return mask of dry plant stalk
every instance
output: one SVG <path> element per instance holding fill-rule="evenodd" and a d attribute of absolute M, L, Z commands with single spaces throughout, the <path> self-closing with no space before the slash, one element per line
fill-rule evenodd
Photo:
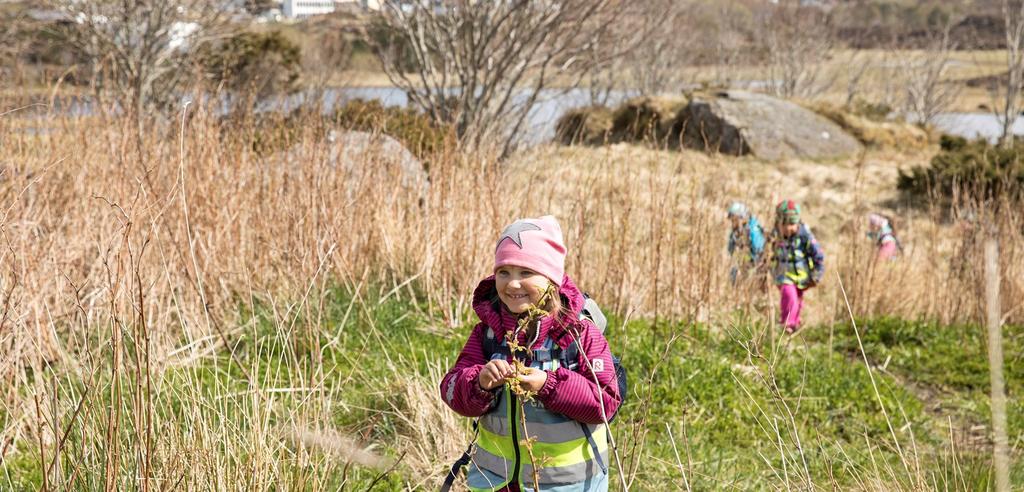
<path fill-rule="evenodd" d="M 370 449 L 361 446 L 352 438 L 337 431 L 329 429 L 312 429 L 294 425 L 281 430 L 282 434 L 289 440 L 300 445 L 320 449 L 340 459 L 381 470 L 386 470 L 395 464 L 392 460 L 379 456 Z"/>
<path fill-rule="evenodd" d="M 1002 324 L 999 289 L 998 240 L 994 237 L 988 237 L 985 242 L 985 268 L 986 284 L 988 359 L 989 364 L 993 437 L 993 462 L 996 481 L 995 487 L 998 492 L 1006 492 L 1010 490 L 1010 464 L 1007 431 L 1007 419 L 1006 398 L 1003 373 Z"/>
<path fill-rule="evenodd" d="M 525 314 L 518 319 L 516 329 L 512 332 L 507 334 L 507 343 L 513 359 L 512 363 L 513 375 L 506 379 L 505 383 L 511 392 L 517 396 L 516 401 L 521 426 L 525 437 L 519 441 L 526 448 L 532 466 L 534 486 L 534 490 L 541 490 L 539 486 L 539 471 L 545 465 L 548 458 L 538 459 L 535 454 L 533 447 L 537 439 L 530 436 L 527 428 L 524 403 L 532 401 L 536 393 L 521 386 L 521 376 L 533 369 L 525 365 L 517 355 L 521 353 L 529 358 L 533 358 L 532 347 L 524 347 L 518 343 L 518 334 L 529 332 L 529 327 L 533 326 L 550 313 L 538 306 L 545 306 L 553 295 L 557 295 L 553 284 L 549 284 L 535 304 L 530 304 Z"/>

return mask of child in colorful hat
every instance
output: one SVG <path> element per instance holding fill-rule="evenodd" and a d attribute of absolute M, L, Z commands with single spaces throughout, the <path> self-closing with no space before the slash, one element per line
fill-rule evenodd
<path fill-rule="evenodd" d="M 798 330 L 801 324 L 801 312 L 803 307 L 805 291 L 819 284 L 824 273 L 825 260 L 823 251 L 809 228 L 801 219 L 801 207 L 796 201 L 787 199 L 779 203 L 776 209 L 775 233 L 773 267 L 775 283 L 780 291 L 780 322 L 788 333 L 793 333 Z"/>

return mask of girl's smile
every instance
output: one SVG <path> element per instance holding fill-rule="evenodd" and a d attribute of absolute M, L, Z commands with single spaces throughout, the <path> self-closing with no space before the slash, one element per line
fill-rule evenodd
<path fill-rule="evenodd" d="M 499 298 L 512 313 L 519 314 L 527 311 L 531 305 L 538 303 L 545 290 L 551 283 L 546 277 L 531 270 L 513 265 L 507 265 L 498 268 L 495 272 L 496 288 Z"/>

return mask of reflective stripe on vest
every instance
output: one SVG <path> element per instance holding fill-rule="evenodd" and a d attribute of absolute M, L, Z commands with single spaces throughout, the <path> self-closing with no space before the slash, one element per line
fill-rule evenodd
<path fill-rule="evenodd" d="M 515 469 L 517 450 L 520 457 L 520 482 L 530 486 L 532 482 L 533 468 L 526 448 L 514 439 L 523 440 L 528 436 L 537 439 L 533 444 L 533 452 L 537 459 L 544 464 L 538 473 L 541 484 L 565 484 L 579 482 L 603 473 L 580 423 L 561 414 L 546 410 L 539 401 L 525 403 L 522 407 L 525 413 L 526 427 L 525 434 L 517 412 L 515 437 L 511 431 L 510 425 L 512 409 L 507 405 L 512 397 L 506 385 L 498 396 L 498 402 L 494 409 L 480 419 L 479 437 L 471 462 L 482 471 L 490 472 L 500 479 L 485 491 L 500 488 L 509 483 L 511 471 Z M 601 455 L 602 462 L 607 463 L 608 457 L 607 433 L 603 424 L 587 426 Z M 534 361 L 532 367 L 540 367 L 544 362 Z M 549 347 L 552 342 L 548 340 L 544 344 Z M 469 473 L 474 472 L 472 465 Z"/>
<path fill-rule="evenodd" d="M 807 257 L 804 251 L 805 239 L 799 232 L 791 238 L 782 240 L 776 249 L 777 264 L 775 274 L 777 282 L 783 282 L 787 280 L 798 286 L 805 284 L 810 276 L 810 272 L 813 268 L 813 260 Z"/>
<path fill-rule="evenodd" d="M 559 466 L 549 464 L 540 468 L 539 473 L 539 483 L 548 485 L 561 484 L 570 484 L 584 481 L 589 478 L 603 473 L 595 459 Z M 478 448 L 473 457 L 473 463 L 477 466 L 502 477 L 506 476 L 506 465 L 510 471 L 513 463 L 484 449 Z M 521 468 L 520 481 L 527 486 L 532 487 L 533 466 L 529 464 L 529 459 L 523 450 L 524 463 Z M 608 459 L 607 451 L 602 451 L 602 459 Z M 507 478 L 502 482 L 502 486 L 507 483 Z M 585 445 L 588 452 L 589 452 L 589 445 Z M 535 453 L 538 451 L 535 444 Z"/>

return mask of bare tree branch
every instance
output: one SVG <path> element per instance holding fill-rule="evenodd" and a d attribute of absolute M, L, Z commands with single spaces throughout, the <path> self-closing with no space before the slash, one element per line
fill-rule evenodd
<path fill-rule="evenodd" d="M 183 83 L 191 74 L 185 69 L 191 49 L 213 37 L 222 36 L 227 22 L 228 10 L 225 4 L 209 0 L 49 0 L 50 6 L 64 12 L 75 28 L 69 30 L 67 41 L 70 47 L 90 62 L 89 68 L 99 92 L 110 93 L 119 99 L 121 109 L 134 116 L 141 130 L 146 119 L 155 110 L 166 108 L 180 93 Z"/>
<path fill-rule="evenodd" d="M 937 115 L 947 110 L 959 97 L 962 88 L 960 84 L 947 82 L 944 79 L 952 62 L 952 51 L 956 48 L 951 45 L 949 34 L 952 22 L 938 34 L 933 36 L 931 46 L 921 58 L 911 57 L 904 58 L 902 65 L 905 78 L 905 109 L 921 124 L 930 124 Z"/>
<path fill-rule="evenodd" d="M 1020 103 L 1019 98 L 1024 78 L 1024 2 L 1014 1 L 1020 5 L 1012 6 L 1010 0 L 1002 0 L 1001 7 L 1001 13 L 1003 17 L 1006 48 L 1007 81 L 1005 92 L 1000 92 L 999 84 L 995 84 L 993 88 L 993 98 L 1000 100 L 1000 104 L 996 109 L 996 115 L 1002 125 L 1001 144 L 1007 146 L 1012 145 L 1013 128 L 1020 111 Z"/>
<path fill-rule="evenodd" d="M 582 73 L 615 57 L 619 52 L 596 58 L 590 52 L 596 40 L 608 33 L 627 3 L 621 0 L 569 0 L 557 2 L 537 2 L 518 0 L 500 2 L 407 0 L 387 0 L 382 3 L 381 23 L 374 34 L 375 50 L 391 82 L 406 92 L 412 104 L 421 108 L 436 121 L 453 125 L 461 143 L 467 149 L 494 148 L 504 156 L 510 152 L 530 110 L 555 81 L 563 88 L 578 86 Z"/>
<path fill-rule="evenodd" d="M 833 81 L 823 79 L 824 71 L 823 64 L 827 61 L 835 39 L 827 15 L 819 9 L 802 6 L 800 2 L 780 2 L 769 9 L 764 21 L 762 39 L 768 51 L 767 70 L 767 87 L 777 96 L 786 98 L 799 97 L 804 98 L 814 96 L 828 89 Z"/>

